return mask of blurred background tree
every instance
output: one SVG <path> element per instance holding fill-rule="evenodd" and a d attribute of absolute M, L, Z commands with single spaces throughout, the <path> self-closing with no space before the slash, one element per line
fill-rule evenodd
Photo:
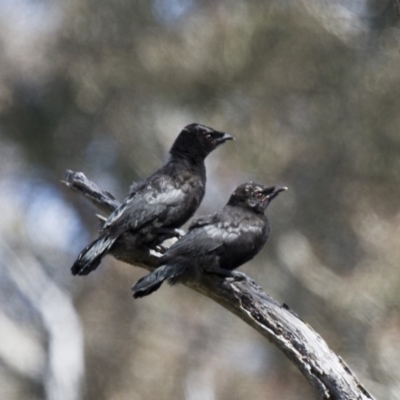
<path fill-rule="evenodd" d="M 400 399 L 400 289 L 400 23 L 389 0 L 314 0 L 228 1 L 170 0 L 135 1 L 77 0 L 63 1 L 1 0 L 0 5 L 0 295 L 0 397 L 6 399 L 222 399 L 283 399 L 314 398 L 314 394 L 298 371 L 280 353 L 234 316 L 186 287 L 164 287 L 150 298 L 133 302 L 129 288 L 144 272 L 108 257 L 97 271 L 86 278 L 73 278 L 68 271 L 79 251 L 94 237 L 97 225 L 92 206 L 59 185 L 66 168 L 84 171 L 87 176 L 122 199 L 132 181 L 148 175 L 165 161 L 170 144 L 184 125 L 196 121 L 233 134 L 238 140 L 221 148 L 207 160 L 208 184 L 206 197 L 198 214 L 212 212 L 224 204 L 235 185 L 248 180 L 289 185 L 290 191 L 268 210 L 274 233 L 261 255 L 241 269 L 256 279 L 269 295 L 288 304 L 321 334 L 333 350 L 341 355 L 376 398 Z"/>

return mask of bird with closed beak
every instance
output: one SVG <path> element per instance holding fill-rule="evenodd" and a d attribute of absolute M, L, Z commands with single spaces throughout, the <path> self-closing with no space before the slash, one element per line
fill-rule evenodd
<path fill-rule="evenodd" d="M 216 148 L 227 141 L 233 139 L 231 135 L 221 132 L 200 124 L 194 123 L 183 128 L 170 149 L 170 157 L 167 163 L 147 178 L 132 185 L 128 197 L 109 216 L 102 227 L 98 238 L 82 250 L 71 269 L 72 275 L 86 275 L 97 268 L 103 258 L 113 247 L 122 235 L 129 234 L 133 246 L 142 246 L 153 247 L 158 245 L 166 239 L 177 235 L 176 230 L 189 220 L 198 208 L 205 194 L 206 177 L 205 158 Z"/>
<path fill-rule="evenodd" d="M 172 285 L 179 282 L 184 282 L 197 279 L 205 272 L 215 273 L 224 276 L 243 277 L 243 274 L 232 271 L 252 259 L 263 247 L 267 241 L 271 231 L 269 221 L 265 213 L 268 206 L 276 196 L 288 188 L 274 186 L 270 187 L 252 182 L 248 182 L 238 186 L 232 194 L 227 204 L 219 212 L 194 219 L 189 228 L 188 233 L 171 246 L 161 258 L 159 267 L 149 274 L 142 278 L 132 287 L 133 297 L 140 298 L 150 294 L 159 288 L 166 279 Z"/>

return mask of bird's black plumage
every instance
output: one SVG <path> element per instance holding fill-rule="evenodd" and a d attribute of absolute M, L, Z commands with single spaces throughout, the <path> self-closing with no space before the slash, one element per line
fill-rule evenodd
<path fill-rule="evenodd" d="M 248 181 L 236 188 L 225 207 L 216 213 L 198 218 L 191 223 L 188 233 L 170 247 L 160 260 L 160 267 L 137 282 L 132 288 L 135 298 L 146 296 L 159 288 L 164 281 L 168 280 L 170 284 L 196 279 L 205 271 L 213 272 L 223 275 L 233 275 L 232 271 L 253 258 L 262 248 L 267 241 L 270 233 L 270 225 L 265 213 L 266 208 L 273 198 L 287 187 L 268 187 Z"/>
<path fill-rule="evenodd" d="M 227 134 L 199 124 L 190 124 L 181 131 L 171 148 L 169 161 L 162 167 L 146 179 L 132 185 L 129 195 L 124 201 L 108 218 L 101 229 L 99 238 L 83 249 L 71 269 L 72 275 L 86 275 L 96 268 L 100 264 L 101 260 L 111 249 L 121 235 L 126 234 L 131 235 L 135 246 L 145 245 L 152 246 L 159 244 L 165 239 L 176 235 L 175 229 L 180 227 L 192 216 L 199 206 L 205 194 L 206 174 L 204 161 L 208 154 L 221 144 L 234 137 Z"/>

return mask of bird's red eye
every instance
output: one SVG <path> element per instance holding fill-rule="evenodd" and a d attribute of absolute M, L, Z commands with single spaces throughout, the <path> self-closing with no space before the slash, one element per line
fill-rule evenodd
<path fill-rule="evenodd" d="M 260 192 L 256 192 L 255 197 L 258 198 L 258 199 L 263 197 L 263 194 Z"/>

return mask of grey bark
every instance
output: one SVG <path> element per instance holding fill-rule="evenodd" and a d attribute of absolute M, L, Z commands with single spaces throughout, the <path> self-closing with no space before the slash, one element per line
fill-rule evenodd
<path fill-rule="evenodd" d="M 332 352 L 321 336 L 302 320 L 286 305 L 282 305 L 263 292 L 262 288 L 253 280 L 248 277 L 242 281 L 234 281 L 230 279 L 224 279 L 212 274 L 204 274 L 199 281 L 186 284 L 191 288 L 214 300 L 246 322 L 281 350 L 297 367 L 307 380 L 314 388 L 321 399 L 347 400 L 354 399 L 375 399 L 359 381 L 341 357 Z M 109 193 L 101 190 L 82 173 L 78 172 L 67 171 L 66 178 L 63 182 L 66 186 L 77 191 L 86 197 L 99 209 L 104 212 L 109 213 L 120 203 Z M 160 254 L 154 251 L 132 249 L 128 236 L 123 238 L 113 250 L 114 257 L 129 264 L 151 270 L 157 267 Z"/>

